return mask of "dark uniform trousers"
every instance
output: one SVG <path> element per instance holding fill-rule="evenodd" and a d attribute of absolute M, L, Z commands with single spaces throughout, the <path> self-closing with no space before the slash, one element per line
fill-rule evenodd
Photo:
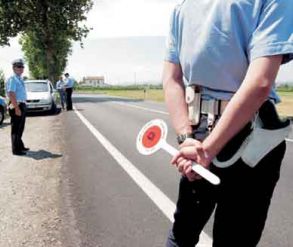
<path fill-rule="evenodd" d="M 24 149 L 24 145 L 22 139 L 22 135 L 25 127 L 26 111 L 26 105 L 25 103 L 21 103 L 20 102 L 19 107 L 21 111 L 21 116 L 17 116 L 15 113 L 15 109 L 9 109 L 9 113 L 11 118 L 11 133 L 12 151 L 14 153 L 20 152 Z"/>
<path fill-rule="evenodd" d="M 182 177 L 179 186 L 179 194 L 176 211 L 174 215 L 174 223 L 167 240 L 166 247 L 193 247 L 198 243 L 200 233 L 215 209 L 213 233 L 213 247 L 255 247 L 259 241 L 264 227 L 272 195 L 276 184 L 279 178 L 281 164 L 286 148 L 285 140 L 276 147 L 259 162 L 253 169 L 247 165 L 240 159 L 230 167 L 224 168 L 219 168 L 211 164 L 210 170 L 217 175 L 221 180 L 221 185 L 215 186 L 203 179 L 189 182 L 186 177 Z M 233 138 L 218 155 L 218 160 L 226 160 L 232 155 L 242 142 L 244 137 L 248 135 L 248 127 L 245 127 L 242 131 Z"/>
<path fill-rule="evenodd" d="M 68 110 L 72 110 L 72 96 L 73 88 L 66 88 L 66 109 Z"/>

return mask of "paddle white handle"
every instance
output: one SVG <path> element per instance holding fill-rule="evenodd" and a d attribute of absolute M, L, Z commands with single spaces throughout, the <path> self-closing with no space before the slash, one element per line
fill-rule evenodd
<path fill-rule="evenodd" d="M 193 170 L 202 177 L 211 183 L 215 185 L 219 185 L 220 184 L 220 180 L 219 177 L 214 174 L 207 169 L 200 165 L 194 162 L 193 161 L 192 170 Z M 168 152 L 169 153 L 174 156 L 174 154 L 175 156 L 178 152 L 179 151 L 165 141 L 163 141 L 159 144 L 161 144 L 161 148 Z"/>

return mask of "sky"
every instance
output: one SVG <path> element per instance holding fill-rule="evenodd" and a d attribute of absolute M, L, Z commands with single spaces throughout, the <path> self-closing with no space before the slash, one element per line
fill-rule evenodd
<path fill-rule="evenodd" d="M 95 0 L 93 8 L 88 14 L 86 25 L 93 28 L 84 42 L 83 50 L 78 43 L 73 43 L 73 51 L 68 60 L 69 61 L 65 72 L 69 72 L 71 76 L 78 80 L 85 76 L 105 76 L 106 83 L 112 84 L 151 83 L 159 83 L 161 79 L 163 61 L 164 57 L 166 38 L 168 32 L 170 12 L 179 0 Z M 15 58 L 23 56 L 17 39 L 12 39 L 10 47 L 0 48 L 0 67 L 8 77 L 11 72 L 11 61 Z M 293 81 L 293 62 L 281 67 L 277 81 Z"/>

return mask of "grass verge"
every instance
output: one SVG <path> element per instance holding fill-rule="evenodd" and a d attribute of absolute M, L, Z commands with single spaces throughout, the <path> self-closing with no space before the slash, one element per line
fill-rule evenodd
<path fill-rule="evenodd" d="M 87 93 L 108 94 L 106 95 L 125 97 L 134 99 L 149 100 L 161 102 L 165 101 L 164 100 L 163 90 L 161 89 L 146 89 L 148 90 L 140 89 L 133 89 L 129 90 L 125 89 L 119 89 L 115 90 L 111 89 L 92 89 L 82 90 L 78 89 L 77 92 L 82 93 Z M 280 95 L 282 101 L 277 106 L 278 111 L 281 116 L 286 116 L 293 117 L 293 92 L 287 92 L 281 91 L 277 93 Z"/>

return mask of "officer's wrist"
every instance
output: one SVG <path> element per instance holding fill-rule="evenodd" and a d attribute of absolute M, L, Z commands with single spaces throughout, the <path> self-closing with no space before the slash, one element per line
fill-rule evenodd
<path fill-rule="evenodd" d="M 205 158 L 209 160 L 210 161 L 211 161 L 215 158 L 218 153 L 219 152 L 217 148 L 215 148 L 215 145 L 213 145 L 207 141 L 206 140 L 202 143 L 202 147 L 204 152 Z"/>
<path fill-rule="evenodd" d="M 177 141 L 179 145 L 183 143 L 187 138 L 193 138 L 193 134 L 191 133 L 187 133 L 183 134 L 178 134 L 177 137 Z"/>

